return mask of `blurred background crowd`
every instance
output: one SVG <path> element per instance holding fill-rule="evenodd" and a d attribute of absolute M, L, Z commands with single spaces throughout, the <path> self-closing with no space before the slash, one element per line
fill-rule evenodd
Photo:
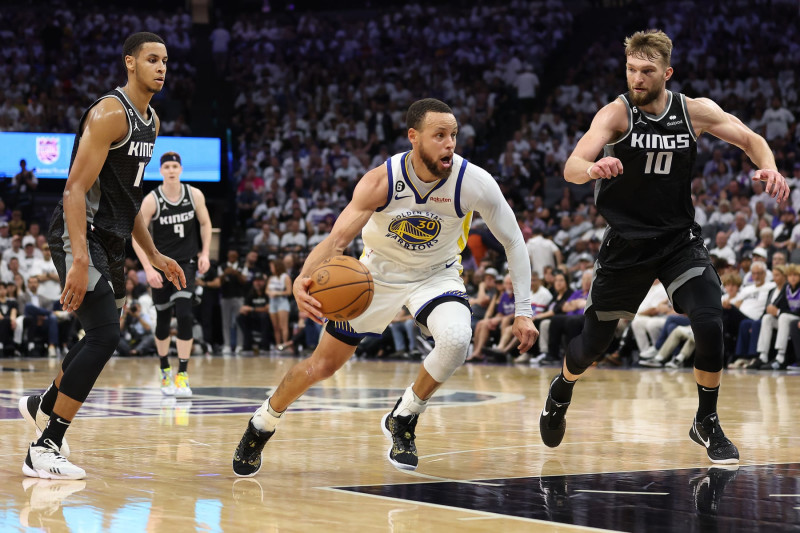
<path fill-rule="evenodd" d="M 746 0 L 694 2 L 516 0 L 500 4 L 468 0 L 422 4 L 345 2 L 333 12 L 313 2 L 303 9 L 288 3 L 244 0 L 215 5 L 206 15 L 170 0 L 120 8 L 92 2 L 49 2 L 45 13 L 37 2 L 13 2 L 0 13 L 0 131 L 75 132 L 82 112 L 95 98 L 123 82 L 120 45 L 132 31 L 154 31 L 166 40 L 170 59 L 166 86 L 152 101 L 162 121 L 162 135 L 219 137 L 223 140 L 225 164 L 221 183 L 202 184 L 214 226 L 220 230 L 218 258 L 198 283 L 195 336 L 198 350 L 210 353 L 299 352 L 314 347 L 320 329 L 291 305 L 287 316 L 253 317 L 248 310 L 273 278 L 296 277 L 309 250 L 327 235 L 361 175 L 408 147 L 404 111 L 416 99 L 433 96 L 450 104 L 459 122 L 457 153 L 488 170 L 500 184 L 527 242 L 533 273 L 534 313 L 543 336 L 531 354 L 517 354 L 510 331 L 511 290 L 502 248 L 476 215 L 462 259 L 463 273 L 473 309 L 475 336 L 469 360 L 546 364 L 557 362 L 565 342 L 580 331 L 582 309 L 606 223 L 593 206 L 593 187 L 568 185 L 562 178 L 563 164 L 598 109 L 625 91 L 623 38 L 635 31 L 657 26 L 674 39 L 674 75 L 667 88 L 693 97 L 708 96 L 766 138 L 793 190 L 789 201 L 779 205 L 751 177 L 755 169 L 742 151 L 706 135 L 700 137 L 692 188 L 697 220 L 725 287 L 726 360 L 729 365 L 781 369 L 793 364 L 800 307 L 793 298 L 799 282 L 800 141 L 797 58 L 800 54 L 800 11 L 795 1 Z M 0 177 L 0 338 L 4 354 L 57 355 L 82 335 L 79 323 L 53 305 L 60 293 L 43 234 L 64 181 L 41 179 L 22 161 L 18 174 Z M 664 289 L 656 284 L 632 323 L 622 325 L 603 365 L 689 366 L 693 349 L 688 321 L 671 309 Z M 125 333 L 120 354 L 152 353 L 153 312 L 144 275 L 131 250 L 128 267 L 130 299 L 120 323 Z M 358 353 L 365 357 L 422 358 L 431 347 L 407 314 L 400 314 L 382 338 L 363 342 Z M 362 246 L 357 238 L 347 252 L 357 256 Z"/>

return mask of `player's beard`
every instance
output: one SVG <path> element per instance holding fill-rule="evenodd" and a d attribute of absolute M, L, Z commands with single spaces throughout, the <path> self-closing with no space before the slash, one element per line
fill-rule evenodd
<path fill-rule="evenodd" d="M 640 107 L 646 106 L 656 100 L 665 88 L 665 82 L 644 93 L 636 93 L 630 85 L 629 88 L 629 96 L 632 103 L 637 106 Z"/>
<path fill-rule="evenodd" d="M 420 145 L 419 151 L 420 157 L 423 163 L 432 175 L 438 179 L 443 179 L 448 178 L 451 172 L 452 168 L 440 168 L 438 165 L 440 161 L 428 155 Z"/>

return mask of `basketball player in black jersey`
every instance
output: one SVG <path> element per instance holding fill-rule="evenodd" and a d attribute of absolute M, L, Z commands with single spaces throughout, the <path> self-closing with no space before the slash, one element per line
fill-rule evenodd
<path fill-rule="evenodd" d="M 150 286 L 157 315 L 155 334 L 157 352 L 160 359 L 162 393 L 167 396 L 190 397 L 192 392 L 189 386 L 187 368 L 192 349 L 193 302 L 196 273 L 203 274 L 209 269 L 209 248 L 211 240 L 212 228 L 203 193 L 197 188 L 181 183 L 182 165 L 180 155 L 174 152 L 167 152 L 160 158 L 163 183 L 144 198 L 141 209 L 143 222 L 151 228 L 153 240 L 158 249 L 167 251 L 179 263 L 185 274 L 187 282 L 184 289 L 177 290 L 169 284 L 163 274 L 149 265 L 145 251 L 134 241 L 133 247 L 143 266 Z M 171 369 L 168 358 L 170 343 L 170 327 L 173 306 L 177 322 L 177 347 L 179 367 L 173 383 Z"/>
<path fill-rule="evenodd" d="M 142 200 L 141 181 L 158 132 L 159 122 L 148 102 L 163 86 L 166 72 L 167 52 L 163 40 L 153 33 L 135 33 L 123 44 L 123 59 L 127 74 L 127 84 L 102 96 L 89 107 L 82 117 L 74 144 L 69 173 L 62 199 L 54 211 L 48 234 L 49 246 L 63 289 L 60 299 L 63 310 L 76 312 L 86 334 L 67 354 L 58 375 L 44 394 L 21 398 L 19 412 L 42 433 L 30 446 L 23 467 L 24 474 L 31 477 L 59 479 L 83 479 L 85 470 L 67 461 L 69 451 L 63 436 L 116 347 L 120 336 L 119 318 L 125 295 L 124 267 L 126 240 L 132 236 L 144 250 L 150 263 L 178 288 L 185 286 L 184 275 L 177 262 L 159 253 L 139 213 Z"/>
<path fill-rule="evenodd" d="M 707 98 L 692 99 L 665 89 L 673 71 L 670 62 L 672 42 L 662 31 L 652 30 L 636 33 L 625 40 L 628 92 L 600 110 L 566 163 L 564 172 L 567 182 L 584 183 L 594 180 L 596 207 L 609 223 L 595 267 L 595 274 L 588 301 L 583 332 L 568 344 L 561 374 L 552 381 L 540 422 L 540 433 L 546 446 L 558 447 L 566 430 L 565 414 L 571 400 L 573 385 L 584 371 L 603 356 L 612 339 L 619 318 L 632 318 L 655 278 L 661 279 L 676 310 L 688 314 L 696 341 L 694 372 L 698 388 L 699 406 L 689 432 L 691 439 L 704 447 L 713 463 L 738 464 L 739 452 L 722 431 L 717 413 L 717 400 L 723 363 L 723 341 L 720 279 L 713 267 L 694 217 L 690 188 L 696 152 L 696 138 L 706 132 L 743 150 L 759 169 L 752 178 L 766 183 L 766 191 L 782 203 L 790 193 L 784 177 L 777 172 L 774 156 L 765 140 Z M 595 162 L 596 155 L 605 147 L 605 157 Z"/>

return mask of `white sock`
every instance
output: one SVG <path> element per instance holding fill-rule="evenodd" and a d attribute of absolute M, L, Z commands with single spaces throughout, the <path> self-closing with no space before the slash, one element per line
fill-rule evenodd
<path fill-rule="evenodd" d="M 260 431 L 275 431 L 277 425 L 283 413 L 275 411 L 269 404 L 269 397 L 255 412 L 252 419 L 254 427 Z"/>
<path fill-rule="evenodd" d="M 404 392 L 400 402 L 392 414 L 392 416 L 409 416 L 413 414 L 422 414 L 425 410 L 428 402 L 420 399 L 413 391 L 413 382 Z"/>
<path fill-rule="evenodd" d="M 776 360 L 779 364 L 783 364 L 785 360 L 785 352 L 783 351 L 778 351 L 776 355 Z"/>

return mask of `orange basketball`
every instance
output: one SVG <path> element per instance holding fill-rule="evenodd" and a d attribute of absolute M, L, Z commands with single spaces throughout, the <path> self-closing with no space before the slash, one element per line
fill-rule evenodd
<path fill-rule="evenodd" d="M 374 293 L 374 286 L 373 279 L 367 267 L 355 258 L 341 255 L 324 260 L 310 275 L 312 282 L 308 290 L 309 294 L 321 303 L 323 316 L 333 321 L 345 321 L 358 317 L 370 306 Z"/>

